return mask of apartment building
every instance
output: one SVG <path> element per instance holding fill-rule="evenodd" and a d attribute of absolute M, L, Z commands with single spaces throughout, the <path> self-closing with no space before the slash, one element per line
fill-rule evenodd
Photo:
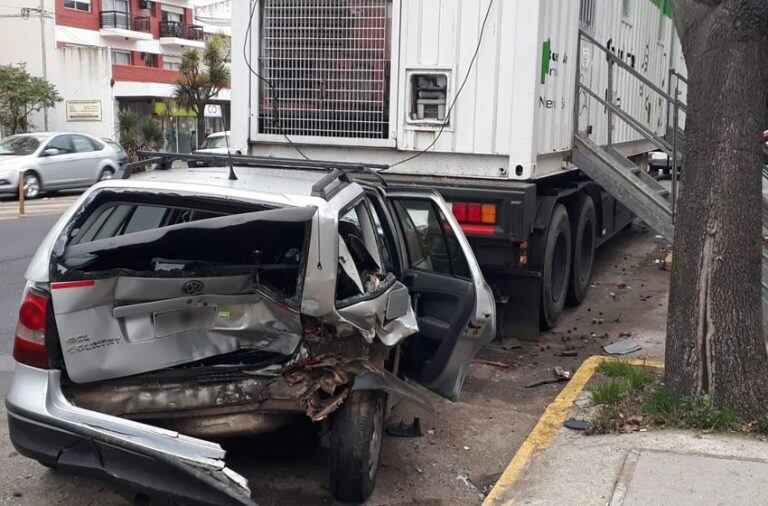
<path fill-rule="evenodd" d="M 190 111 L 168 106 L 168 99 L 173 95 L 173 83 L 178 74 L 182 53 L 191 49 L 202 49 L 208 35 L 201 24 L 195 22 L 193 0 L 45 0 L 41 3 L 33 0 L 14 1 L 14 8 L 4 7 L 0 14 L 0 34 L 6 32 L 6 38 L 0 37 L 0 63 L 25 63 L 32 74 L 44 76 L 56 86 L 64 100 L 57 106 L 33 121 L 38 129 L 79 131 L 99 136 L 117 137 L 118 110 L 128 107 L 161 120 L 165 126 L 166 149 L 185 152 L 194 148 L 195 119 Z M 223 118 L 229 115 L 229 90 L 223 90 L 217 98 L 215 111 L 206 128 L 215 131 L 224 129 Z M 19 17 L 7 17 L 14 12 L 19 12 Z M 40 20 L 40 5 L 44 13 Z"/>

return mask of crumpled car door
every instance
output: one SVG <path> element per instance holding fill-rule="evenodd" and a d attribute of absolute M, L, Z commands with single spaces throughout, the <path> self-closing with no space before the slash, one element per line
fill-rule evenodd
<path fill-rule="evenodd" d="M 408 261 L 401 280 L 409 289 L 414 304 L 419 332 L 405 342 L 402 367 L 405 374 L 437 393 L 452 400 L 457 399 L 472 360 L 483 347 L 492 340 L 495 334 L 495 301 L 491 290 L 484 278 L 468 241 L 445 201 L 438 193 L 430 190 L 400 189 L 391 187 L 385 191 L 401 236 L 403 256 Z"/>
<path fill-rule="evenodd" d="M 262 242 L 274 241 L 264 227 L 277 229 L 284 236 L 294 229 L 300 245 L 316 209 L 298 207 L 267 210 L 205 219 L 71 245 L 56 259 L 58 268 L 65 272 L 51 283 L 53 307 L 64 359 L 70 379 L 79 383 L 103 380 L 147 372 L 236 351 L 245 343 L 248 348 L 288 355 L 297 347 L 301 336 L 301 323 L 297 308 L 300 289 L 296 292 L 294 305 L 264 290 L 259 278 L 275 272 L 281 265 L 236 265 Z M 292 269 L 288 278 L 301 283 L 303 263 L 295 251 L 292 265 L 281 266 Z M 215 266 L 199 262 L 209 254 L 218 256 Z"/>

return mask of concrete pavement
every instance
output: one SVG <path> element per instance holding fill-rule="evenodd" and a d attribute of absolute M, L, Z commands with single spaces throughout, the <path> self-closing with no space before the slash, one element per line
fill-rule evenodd
<path fill-rule="evenodd" d="M 734 505 L 768 504 L 768 444 L 753 435 L 704 433 L 693 431 L 654 431 L 592 436 L 563 427 L 562 422 L 569 417 L 580 418 L 580 412 L 589 402 L 589 396 L 583 389 L 600 360 L 588 360 L 574 377 L 573 381 L 549 407 L 485 501 L 484 506 L 508 504 L 546 505 L 553 504 L 608 505 L 612 506 L 702 504 Z"/>
<path fill-rule="evenodd" d="M 79 198 L 79 195 L 68 195 L 59 197 L 47 197 L 25 201 L 25 217 L 53 214 L 61 214 L 71 206 L 73 202 Z M 0 220 L 19 218 L 19 203 L 17 199 L 7 200 L 0 201 Z"/>

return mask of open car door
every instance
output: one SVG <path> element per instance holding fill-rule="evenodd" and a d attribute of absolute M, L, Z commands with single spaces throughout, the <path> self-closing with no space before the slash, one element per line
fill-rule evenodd
<path fill-rule="evenodd" d="M 492 340 L 495 334 L 495 304 L 492 292 L 484 278 L 466 237 L 442 197 L 436 192 L 429 190 L 388 188 L 386 193 L 401 241 L 400 249 L 404 260 L 403 282 L 409 289 L 417 318 L 419 332 L 404 343 L 401 367 L 402 372 L 437 393 L 452 400 L 457 399 L 471 362 L 482 347 Z"/>

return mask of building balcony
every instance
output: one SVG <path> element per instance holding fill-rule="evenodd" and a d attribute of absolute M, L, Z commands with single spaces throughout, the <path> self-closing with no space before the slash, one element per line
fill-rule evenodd
<path fill-rule="evenodd" d="M 159 40 L 162 45 L 176 46 L 180 48 L 200 48 L 204 47 L 204 38 L 203 27 L 199 25 L 189 25 L 174 21 L 162 21 L 160 24 L 160 36 Z"/>
<path fill-rule="evenodd" d="M 100 11 L 100 34 L 105 37 L 144 40 L 152 39 L 153 37 L 150 31 L 150 18 L 145 16 L 132 16 L 128 13 L 120 11 Z"/>

